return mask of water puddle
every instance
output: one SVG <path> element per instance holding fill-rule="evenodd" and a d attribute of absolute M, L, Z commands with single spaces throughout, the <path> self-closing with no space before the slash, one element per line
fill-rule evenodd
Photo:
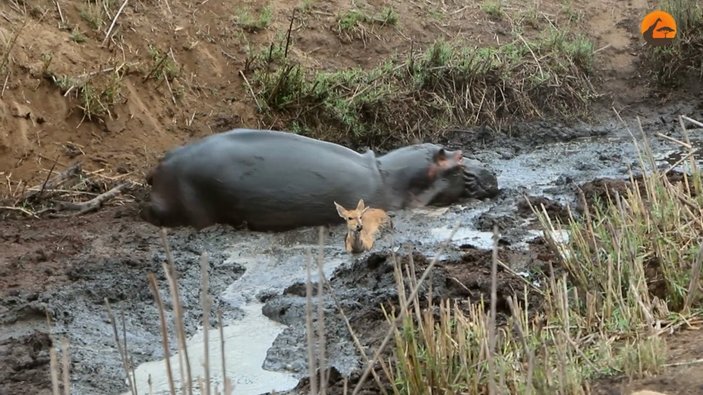
<path fill-rule="evenodd" d="M 460 227 L 454 234 L 451 239 L 452 244 L 456 246 L 470 246 L 479 249 L 493 249 L 493 233 L 474 230 L 468 228 Z M 436 243 L 448 240 L 452 233 L 453 229 L 449 227 L 443 227 L 430 229 L 430 234 Z"/>
<path fill-rule="evenodd" d="M 233 309 L 240 309 L 245 315 L 223 327 L 225 342 L 224 348 L 226 373 L 234 385 L 234 393 L 241 395 L 256 395 L 272 391 L 290 390 L 298 384 L 299 378 L 291 373 L 270 371 L 262 368 L 268 350 L 276 338 L 287 326 L 271 320 L 262 314 L 263 303 L 258 300 L 261 295 L 279 293 L 296 281 L 305 281 L 307 276 L 306 265 L 311 262 L 311 279 L 316 282 L 319 277 L 317 269 L 318 245 L 306 244 L 309 229 L 276 234 L 247 234 L 256 239 L 231 247 L 229 261 L 233 261 L 245 268 L 246 272 L 220 295 L 222 301 Z M 135 373 L 138 393 L 169 394 L 169 389 L 165 359 L 145 363 L 137 367 Z M 218 328 L 210 328 L 208 342 L 211 382 L 221 390 L 223 386 L 221 345 Z M 204 341 L 202 327 L 196 334 L 186 341 L 193 379 L 204 378 Z M 334 238 L 325 245 L 324 275 L 329 278 L 337 267 L 346 261 L 341 255 L 341 240 Z M 180 386 L 179 357 L 177 352 L 170 359 L 175 381 Z M 286 248 L 286 253 L 274 253 L 271 249 L 280 246 Z M 149 376 L 151 381 L 151 391 L 149 384 Z M 201 392 L 194 390 L 197 395 Z"/>
<path fill-rule="evenodd" d="M 284 325 L 272 321 L 261 314 L 262 303 L 250 303 L 241 307 L 246 316 L 241 320 L 223 328 L 223 333 L 225 348 L 225 373 L 232 381 L 234 393 L 244 395 L 256 395 L 272 391 L 281 391 L 291 389 L 298 383 L 298 379 L 284 373 L 268 371 L 261 368 L 269 348 L 277 336 L 285 329 Z M 138 393 L 169 394 L 169 385 L 167 377 L 165 359 L 141 364 L 135 372 Z M 209 330 L 208 348 L 212 388 L 224 389 L 222 369 L 221 338 L 217 329 L 213 328 Z M 187 350 L 190 362 L 191 374 L 194 378 L 205 378 L 204 364 L 205 358 L 203 333 L 202 329 L 187 341 Z M 176 390 L 180 391 L 183 382 L 180 377 L 179 356 L 176 352 L 170 359 Z M 193 393 L 201 394 L 196 384 Z"/>

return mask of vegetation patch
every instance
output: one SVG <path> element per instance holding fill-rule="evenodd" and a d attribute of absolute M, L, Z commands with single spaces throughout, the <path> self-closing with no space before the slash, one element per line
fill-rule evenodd
<path fill-rule="evenodd" d="M 271 24 L 273 13 L 269 4 L 261 9 L 258 13 L 253 13 L 250 7 L 244 7 L 238 10 L 236 14 L 236 24 L 244 30 L 251 33 L 260 31 L 265 29 Z"/>
<path fill-rule="evenodd" d="M 109 22 L 110 16 L 114 14 L 120 5 L 117 0 L 85 0 L 79 9 L 79 15 L 92 29 L 98 31 L 106 27 Z"/>
<path fill-rule="evenodd" d="M 78 43 L 82 43 L 86 42 L 87 39 L 85 35 L 78 28 L 74 28 L 71 33 L 69 37 L 70 37 L 71 41 Z"/>
<path fill-rule="evenodd" d="M 497 48 L 466 47 L 439 40 L 422 52 L 395 57 L 374 68 L 366 70 L 357 68 L 331 72 L 312 69 L 288 60 L 285 56 L 286 40 L 277 45 L 284 58 L 276 62 L 270 55 L 267 62 L 260 56 L 248 63 L 256 63 L 252 83 L 260 110 L 283 122 L 292 129 L 302 133 L 355 146 L 364 145 L 382 146 L 388 144 L 401 144 L 417 137 L 434 136 L 446 127 L 484 124 L 498 128 L 502 123 L 544 116 L 548 114 L 571 118 L 584 112 L 596 94 L 589 80 L 593 65 L 593 45 L 587 38 L 551 29 L 532 41 L 520 38 Z M 276 53 L 271 46 L 268 53 Z"/>
<path fill-rule="evenodd" d="M 500 0 L 484 0 L 481 4 L 481 10 L 483 11 L 491 17 L 496 19 L 500 19 L 503 15 L 504 11 Z"/>
<path fill-rule="evenodd" d="M 661 5 L 661 9 L 671 14 L 677 22 L 677 29 L 676 38 L 671 45 L 665 46 L 646 45 L 643 50 L 641 58 L 645 67 L 645 72 L 649 74 L 660 87 L 676 87 L 682 85 L 690 78 L 703 80 L 703 6 L 699 0 L 664 0 Z"/>
<path fill-rule="evenodd" d="M 150 70 L 145 79 L 153 78 L 158 81 L 167 80 L 172 81 L 180 75 L 181 70 L 173 59 L 169 53 L 162 51 L 158 48 L 152 45 L 149 45 L 148 51 L 152 60 Z"/>
<path fill-rule="evenodd" d="M 127 69 L 126 68 L 110 68 L 105 71 L 93 73 L 84 74 L 74 77 L 67 75 L 56 75 L 47 72 L 47 77 L 56 84 L 62 94 L 66 97 L 71 97 L 78 101 L 77 107 L 82 111 L 84 118 L 90 121 L 107 116 L 111 117 L 111 111 L 116 104 L 125 102 L 125 98 L 122 94 L 122 81 Z M 46 68 L 51 58 L 44 58 Z"/>
<path fill-rule="evenodd" d="M 350 41 L 356 38 L 365 39 L 370 30 L 369 27 L 375 25 L 382 26 L 395 26 L 398 22 L 398 15 L 391 7 L 384 7 L 381 11 L 375 14 L 371 13 L 355 8 L 348 10 L 337 15 L 337 31 L 341 38 L 345 40 Z"/>
<path fill-rule="evenodd" d="M 149 45 L 148 50 L 151 60 L 151 64 L 149 70 L 144 77 L 144 81 L 152 79 L 160 83 L 164 83 L 168 90 L 174 104 L 185 95 L 186 88 L 179 78 L 182 73 L 182 66 L 178 65 L 173 55 L 172 51 L 166 52 L 161 50 L 153 45 Z"/>
<path fill-rule="evenodd" d="M 703 197 L 699 193 L 703 180 L 691 151 L 690 174 L 684 174 L 681 182 L 672 183 L 663 171 L 645 174 L 639 184 L 633 176 L 625 194 L 592 204 L 578 220 L 571 216 L 566 227 L 552 220 L 538 208 L 534 208 L 544 229 L 547 242 L 560 259 L 564 273 L 558 276 L 555 269 L 546 276 L 542 306 L 529 306 L 527 293 L 514 295 L 509 301 L 510 313 L 506 326 L 496 326 L 495 305 L 488 309 L 481 300 L 467 311 L 447 303 L 440 304 L 437 310 L 406 309 L 402 325 L 394 332 L 395 348 L 394 368 L 390 377 L 395 394 L 460 393 L 507 393 L 533 394 L 550 393 L 587 394 L 590 381 L 601 377 L 614 375 L 634 377 L 660 372 L 666 359 L 666 343 L 662 334 L 700 321 L 703 314 L 700 304 L 701 264 L 703 253 L 700 236 L 703 231 L 700 215 L 703 210 Z M 653 156 L 645 154 L 639 159 L 642 166 L 653 164 Z M 558 236 L 568 231 L 568 241 Z"/>

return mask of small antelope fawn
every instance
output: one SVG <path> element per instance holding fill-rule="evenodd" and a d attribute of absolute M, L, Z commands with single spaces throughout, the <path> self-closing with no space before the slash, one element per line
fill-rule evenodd
<path fill-rule="evenodd" d="M 355 209 L 349 211 L 334 201 L 338 214 L 347 221 L 347 233 L 345 239 L 345 243 L 346 251 L 355 254 L 365 251 L 369 251 L 373 247 L 378 231 L 382 228 L 393 226 L 390 218 L 384 210 L 369 207 L 365 207 L 363 199 L 360 199 Z"/>

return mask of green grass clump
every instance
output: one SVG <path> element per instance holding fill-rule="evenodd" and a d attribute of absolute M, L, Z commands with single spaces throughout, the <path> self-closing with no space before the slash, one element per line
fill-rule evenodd
<path fill-rule="evenodd" d="M 477 48 L 449 42 L 437 41 L 423 52 L 392 58 L 372 69 L 352 69 L 332 72 L 309 69 L 284 59 L 281 63 L 270 62 L 255 69 L 252 81 L 263 111 L 290 124 L 294 122 L 302 132 L 318 137 L 354 145 L 402 144 L 417 136 L 432 136 L 449 126 L 484 124 L 495 127 L 505 122 L 551 114 L 555 114 L 570 118 L 586 109 L 595 92 L 587 79 L 592 71 L 593 44 L 585 38 L 549 30 L 539 38 L 529 41 L 516 40 L 497 48 Z"/>
<path fill-rule="evenodd" d="M 606 376 L 619 375 L 637 377 L 661 372 L 667 357 L 666 341 L 661 334 L 703 316 L 697 292 L 701 284 L 701 264 L 703 253 L 700 237 L 703 230 L 700 214 L 703 210 L 703 198 L 700 194 L 703 178 L 694 158 L 690 156 L 690 174 L 685 174 L 679 182 L 673 182 L 661 171 L 645 173 L 638 182 L 632 177 L 630 186 L 623 195 L 587 205 L 580 219 L 571 216 L 565 227 L 552 221 L 544 211 L 535 208 L 549 246 L 560 258 L 564 273 L 547 275 L 540 302 L 531 304 L 527 286 L 524 293 L 510 297 L 506 325 L 499 326 L 482 301 L 463 307 L 445 300 L 435 308 L 421 310 L 419 298 L 414 300 L 414 306 L 405 310 L 402 325 L 395 329 L 394 368 L 389 378 L 395 394 L 464 393 L 487 393 L 492 386 L 497 393 L 539 394 L 545 393 L 586 394 L 592 381 Z M 653 155 L 644 147 L 640 162 L 642 168 L 653 168 Z M 559 241 L 554 235 L 568 229 L 569 241 Z M 399 289 L 401 306 L 406 305 L 404 287 L 400 281 Z M 398 314 L 392 313 L 387 315 L 392 321 Z"/>
<path fill-rule="evenodd" d="M 250 8 L 243 8 L 238 11 L 236 17 L 236 24 L 246 31 L 249 32 L 257 32 L 266 29 L 271 23 L 273 16 L 271 6 L 267 5 L 261 9 L 258 15 L 252 15 L 252 12 Z"/>
<path fill-rule="evenodd" d="M 104 73 L 85 74 L 77 77 L 73 77 L 66 75 L 56 76 L 47 71 L 46 73 L 50 76 L 63 95 L 73 97 L 78 100 L 77 108 L 81 110 L 85 118 L 91 121 L 100 118 L 107 116 L 111 116 L 111 111 L 114 106 L 124 100 L 121 90 L 123 77 L 126 70 Z"/>
<path fill-rule="evenodd" d="M 150 70 L 146 77 L 147 79 L 153 77 L 155 80 L 160 81 L 165 80 L 172 81 L 180 76 L 182 67 L 178 66 L 168 52 L 163 51 L 153 45 L 149 44 L 148 48 L 148 52 L 152 59 Z"/>
<path fill-rule="evenodd" d="M 376 15 L 369 14 L 361 10 L 355 8 L 339 14 L 337 18 L 338 27 L 340 31 L 351 31 L 358 28 L 363 24 L 396 25 L 398 21 L 398 15 L 391 7 L 385 7 Z"/>
<path fill-rule="evenodd" d="M 71 41 L 78 43 L 82 43 L 86 42 L 87 39 L 85 35 L 78 29 L 73 29 L 69 37 Z"/>
<path fill-rule="evenodd" d="M 87 22 L 90 28 L 97 31 L 105 27 L 109 22 L 109 15 L 114 14 L 120 5 L 117 0 L 85 0 L 83 4 L 79 8 L 79 14 L 82 19 Z"/>
<path fill-rule="evenodd" d="M 481 4 L 481 10 L 493 18 L 500 19 L 503 15 L 504 11 L 500 0 L 484 0 Z"/>
<path fill-rule="evenodd" d="M 374 14 L 355 8 L 350 9 L 337 15 L 337 32 L 342 39 L 346 41 L 351 41 L 355 39 L 360 39 L 365 40 L 368 35 L 372 30 L 373 26 L 396 26 L 400 18 L 393 8 L 385 6 L 382 10 Z"/>

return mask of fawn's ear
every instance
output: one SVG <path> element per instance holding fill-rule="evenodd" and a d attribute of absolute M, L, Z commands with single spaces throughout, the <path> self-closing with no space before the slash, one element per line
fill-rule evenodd
<path fill-rule="evenodd" d="M 365 207 L 361 210 L 360 215 L 362 215 L 370 209 L 370 207 Z"/>
<path fill-rule="evenodd" d="M 358 202 L 356 209 L 357 210 L 363 210 L 365 205 L 365 204 L 362 198 Z"/>
<path fill-rule="evenodd" d="M 347 212 L 345 208 L 340 205 L 335 201 L 334 204 L 340 217 L 345 218 L 345 220 L 347 216 L 346 213 Z"/>

